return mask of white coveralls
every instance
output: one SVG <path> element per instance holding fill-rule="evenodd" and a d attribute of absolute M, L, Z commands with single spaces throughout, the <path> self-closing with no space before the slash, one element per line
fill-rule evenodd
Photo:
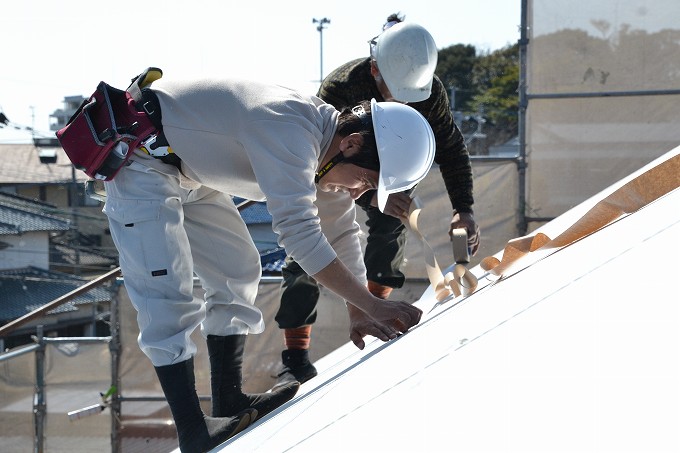
<path fill-rule="evenodd" d="M 338 257 L 361 282 L 366 282 L 353 201 L 348 194 L 317 192 L 314 178 L 319 162 L 327 151 L 336 130 L 338 111 L 318 99 L 282 87 L 239 80 L 207 80 L 171 82 L 161 78 L 151 86 L 159 97 L 164 133 L 173 150 L 182 159 L 182 170 L 136 150 L 129 166 L 122 169 L 111 182 L 106 182 L 107 200 L 103 210 L 108 216 L 113 240 L 117 246 L 127 291 L 138 313 L 139 346 L 157 367 L 188 360 L 197 351 L 189 336 L 200 324 L 203 336 L 260 333 L 264 328 L 261 312 L 254 305 L 261 272 L 259 254 L 232 199 L 231 195 L 252 200 L 266 200 L 280 244 L 312 276 Z M 198 276 L 205 293 L 205 301 L 193 300 L 193 273 Z"/>

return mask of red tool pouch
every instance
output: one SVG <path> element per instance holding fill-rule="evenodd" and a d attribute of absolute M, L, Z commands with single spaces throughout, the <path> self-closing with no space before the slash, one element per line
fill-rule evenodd
<path fill-rule="evenodd" d="M 157 131 L 148 114 L 143 110 L 138 110 L 137 104 L 129 92 L 114 88 L 101 81 L 95 92 L 84 102 L 70 119 L 67 125 L 56 133 L 57 138 L 74 166 L 93 178 L 108 181 L 112 179 L 127 161 L 134 150 L 144 140 Z"/>

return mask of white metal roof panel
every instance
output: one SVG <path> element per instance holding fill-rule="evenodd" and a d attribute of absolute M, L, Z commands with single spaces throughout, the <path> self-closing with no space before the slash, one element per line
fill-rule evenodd
<path fill-rule="evenodd" d="M 480 288 L 466 299 L 450 301 L 437 307 L 431 287 L 416 303 L 427 312 L 420 324 L 399 339 L 385 344 L 374 339 L 362 352 L 349 343 L 317 362 L 321 374 L 304 385 L 293 400 L 214 451 L 283 452 L 411 451 L 628 452 L 680 451 L 680 291 L 676 280 L 680 274 L 680 192 L 679 188 L 640 210 L 534 263 L 506 279 L 492 281 L 478 266 L 472 270 L 480 279 Z M 595 197 L 542 228 L 551 234 L 569 226 L 597 201 Z"/>

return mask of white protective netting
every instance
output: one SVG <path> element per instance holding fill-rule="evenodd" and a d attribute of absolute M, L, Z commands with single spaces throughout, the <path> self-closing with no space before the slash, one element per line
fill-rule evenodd
<path fill-rule="evenodd" d="M 550 0 L 529 0 L 528 16 L 527 89 L 528 98 L 526 147 L 527 163 L 527 216 L 551 218 L 562 213 L 680 144 L 680 95 L 680 23 L 676 20 L 680 13 L 680 3 L 675 0 L 621 0 L 557 2 Z"/>

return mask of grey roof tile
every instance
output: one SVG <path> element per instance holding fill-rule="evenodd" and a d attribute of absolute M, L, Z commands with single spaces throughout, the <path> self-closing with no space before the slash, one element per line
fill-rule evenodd
<path fill-rule="evenodd" d="M 41 163 L 38 155 L 39 149 L 32 144 L 0 144 L 0 181 L 4 184 L 61 184 L 72 181 L 72 166 L 68 157 L 61 147 L 54 148 L 57 157 L 56 164 L 45 164 Z M 84 182 L 89 178 L 81 171 L 76 171 L 75 175 L 78 182 Z"/>
<path fill-rule="evenodd" d="M 0 271 L 0 322 L 4 323 L 28 314 L 33 310 L 62 296 L 83 285 L 87 280 L 73 275 L 40 269 L 35 267 Z M 72 301 L 53 311 L 57 312 L 76 311 L 79 305 L 97 302 L 105 302 L 110 301 L 111 295 L 106 287 L 99 287 L 78 296 Z"/>
<path fill-rule="evenodd" d="M 69 229 L 70 222 L 66 219 L 51 214 L 56 210 L 55 206 L 15 195 L 0 192 L 0 234 L 19 234 L 31 231 L 65 231 Z"/>

